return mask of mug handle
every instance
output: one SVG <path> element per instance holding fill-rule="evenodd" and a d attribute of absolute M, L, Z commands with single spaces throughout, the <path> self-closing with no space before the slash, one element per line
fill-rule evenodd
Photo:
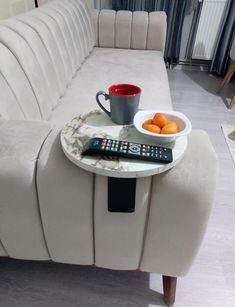
<path fill-rule="evenodd" d="M 111 112 L 110 112 L 106 109 L 104 107 L 99 100 L 99 96 L 102 95 L 105 97 L 105 101 L 109 99 L 110 99 L 110 95 L 106 93 L 103 91 L 99 91 L 96 95 L 96 100 L 101 109 L 109 116 L 111 116 Z"/>

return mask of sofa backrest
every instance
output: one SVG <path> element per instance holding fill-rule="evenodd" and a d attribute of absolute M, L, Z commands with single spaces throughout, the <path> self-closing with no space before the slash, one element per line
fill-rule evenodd
<path fill-rule="evenodd" d="M 156 11 L 148 13 L 143 11 L 134 11 L 136 12 L 126 11 L 102 10 L 103 11 L 93 10 L 92 13 L 96 36 L 96 46 L 101 47 L 147 50 L 155 50 L 164 52 L 167 27 L 167 17 L 165 12 L 161 11 Z"/>
<path fill-rule="evenodd" d="M 0 116 L 9 119 L 48 119 L 53 108 L 58 104 L 60 97 L 64 95 L 66 89 L 79 67 L 92 50 L 95 43 L 95 36 L 91 16 L 84 0 L 54 0 L 38 8 L 24 14 L 0 22 Z"/>

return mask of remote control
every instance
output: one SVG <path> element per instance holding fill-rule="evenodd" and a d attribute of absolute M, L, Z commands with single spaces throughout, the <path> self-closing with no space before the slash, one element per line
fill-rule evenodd
<path fill-rule="evenodd" d="M 165 163 L 171 163 L 173 160 L 172 154 L 172 150 L 168 148 L 157 146 L 136 143 L 103 138 L 92 138 L 87 142 L 83 148 L 82 155 L 88 155 L 97 154 L 111 156 L 116 156 L 137 159 L 150 161 L 154 162 Z"/>

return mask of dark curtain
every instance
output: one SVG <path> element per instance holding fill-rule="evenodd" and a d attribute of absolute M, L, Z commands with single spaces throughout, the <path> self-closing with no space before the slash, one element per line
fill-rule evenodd
<path fill-rule="evenodd" d="M 227 69 L 229 62 L 229 57 L 230 51 L 235 34 L 235 1 L 233 0 L 229 0 L 226 9 L 222 25 L 221 24 L 221 29 L 213 57 L 210 69 L 210 71 L 219 75 L 224 75 Z"/>
<path fill-rule="evenodd" d="M 183 23 L 184 21 L 185 11 L 188 0 L 112 0 L 112 8 L 115 10 L 148 11 L 146 12 L 155 11 L 165 11 L 167 15 L 167 33 L 164 58 L 166 62 L 170 64 L 174 64 L 178 63 L 179 59 L 181 40 Z"/>

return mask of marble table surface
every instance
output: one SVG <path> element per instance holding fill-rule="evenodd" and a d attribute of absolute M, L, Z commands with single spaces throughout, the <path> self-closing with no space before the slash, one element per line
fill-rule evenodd
<path fill-rule="evenodd" d="M 82 148 L 89 139 L 94 137 L 98 137 L 129 141 L 139 143 L 162 146 L 160 144 L 147 139 L 137 131 L 133 125 L 125 126 L 117 125 L 112 122 L 108 116 L 99 110 L 96 110 L 82 116 L 76 117 L 64 126 L 61 132 L 61 142 L 63 150 L 68 159 L 83 169 L 97 174 L 111 177 L 126 178 L 133 178 L 149 176 L 161 173 L 174 167 L 182 158 L 187 147 L 187 137 L 178 137 L 175 142 L 164 144 L 165 147 L 172 148 L 173 152 L 173 162 L 169 164 L 154 163 L 152 162 L 117 157 L 97 156 L 81 156 Z"/>

